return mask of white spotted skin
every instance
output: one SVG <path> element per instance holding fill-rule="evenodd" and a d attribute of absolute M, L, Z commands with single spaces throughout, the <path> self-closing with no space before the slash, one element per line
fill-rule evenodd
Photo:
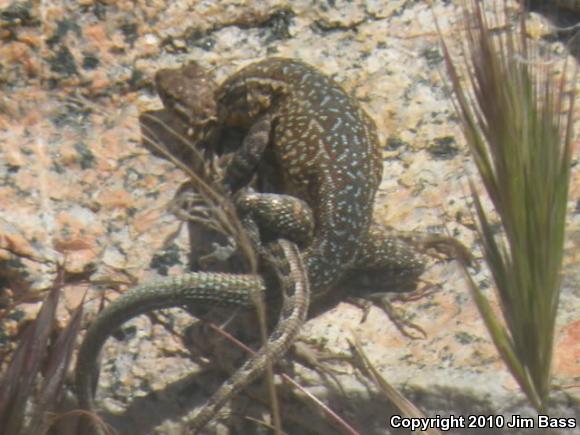
<path fill-rule="evenodd" d="M 346 269 L 354 263 L 361 239 L 366 236 L 371 222 L 374 197 L 382 176 L 382 166 L 375 123 L 355 99 L 349 96 L 337 83 L 314 68 L 299 61 L 282 58 L 271 58 L 247 66 L 226 80 L 218 92 L 218 104 L 224 109 L 220 118 L 227 124 L 241 124 L 249 128 L 264 113 L 274 113 L 273 129 L 270 133 L 270 143 L 284 180 L 280 189 L 283 193 L 295 195 L 305 201 L 313 210 L 315 222 L 314 240 L 304 253 L 314 294 L 319 295 L 339 281 Z"/>

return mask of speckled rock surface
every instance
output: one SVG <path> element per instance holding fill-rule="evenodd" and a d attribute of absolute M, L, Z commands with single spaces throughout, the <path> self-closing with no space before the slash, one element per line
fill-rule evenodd
<path fill-rule="evenodd" d="M 246 64 L 271 55 L 300 58 L 331 76 L 361 101 L 377 123 L 383 144 L 384 178 L 377 196 L 375 219 L 401 230 L 448 231 L 479 256 L 467 185 L 468 176 L 477 178 L 447 94 L 432 11 L 424 3 L 402 0 L 378 1 L 171 1 L 146 1 L 58 2 L 0 3 L 0 180 L 0 259 L 6 267 L 7 298 L 18 298 L 22 287 L 43 288 L 53 280 L 58 262 L 70 273 L 118 284 L 105 286 L 72 284 L 64 287 L 65 301 L 59 312 L 63 323 L 88 289 L 87 322 L 94 313 L 104 292 L 112 299 L 116 289 L 160 275 L 181 273 L 187 266 L 187 237 L 183 230 L 175 237 L 180 222 L 165 207 L 186 176 L 171 164 L 151 155 L 142 145 L 137 117 L 141 111 L 161 108 L 150 79 L 158 68 L 177 66 L 193 59 L 214 70 L 219 81 Z M 356 333 L 381 374 L 430 415 L 531 414 L 516 384 L 500 360 L 477 313 L 458 265 L 440 262 L 423 276 L 442 288 L 423 300 L 396 305 L 427 332 L 427 338 L 411 340 L 402 335 L 382 311 L 373 308 L 363 324 L 360 309 L 345 303 L 307 323 L 304 334 L 334 352 L 348 352 L 347 338 Z M 203 377 L 206 390 L 190 386 L 197 369 L 184 345 L 168 329 L 182 330 L 189 322 L 188 316 L 172 315 L 160 323 L 138 318 L 125 328 L 130 337 L 106 346 L 98 403 L 122 433 L 182 433 L 188 415 L 223 379 L 212 374 Z M 577 387 L 580 376 L 580 307 L 578 302 L 580 275 L 580 173 L 576 154 L 572 175 L 563 288 L 556 339 L 553 381 L 565 391 L 555 395 L 553 415 L 579 417 Z M 355 377 L 349 364 L 339 364 L 344 391 L 320 387 L 322 380 L 308 369 L 297 372 L 297 381 L 329 403 L 361 433 L 391 434 L 387 417 L 396 411 Z M 307 411 L 294 400 L 286 406 L 283 418 L 294 425 L 290 433 L 330 433 L 318 411 Z M 448 41 L 457 42 L 461 23 L 455 2 L 444 1 L 433 7 Z M 541 41 L 547 50 L 563 60 L 567 52 L 562 43 Z M 490 275 L 482 268 L 475 281 L 491 289 Z M 22 306 L 29 316 L 37 310 L 36 302 Z M 15 321 L 4 321 L 5 335 L 16 328 Z M 544 26 L 549 24 L 537 16 L 532 19 Z M 311 432 L 296 424 L 303 419 Z M 481 433 L 506 433 L 492 428 Z"/>

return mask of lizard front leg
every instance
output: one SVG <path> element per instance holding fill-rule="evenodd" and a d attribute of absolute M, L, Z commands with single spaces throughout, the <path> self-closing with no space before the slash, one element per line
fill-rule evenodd
<path fill-rule="evenodd" d="M 259 163 L 270 140 L 271 129 L 274 116 L 271 112 L 263 115 L 252 125 L 244 138 L 240 148 L 236 150 L 232 158 L 225 171 L 224 183 L 233 193 L 242 187 L 248 185 L 255 173 Z"/>

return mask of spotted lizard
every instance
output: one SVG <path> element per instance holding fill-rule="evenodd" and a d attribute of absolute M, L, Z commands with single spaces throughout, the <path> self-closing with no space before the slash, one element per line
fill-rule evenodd
<path fill-rule="evenodd" d="M 358 102 L 347 94 L 336 82 L 313 67 L 297 60 L 275 57 L 251 64 L 234 74 L 218 87 L 211 84 L 195 62 L 181 68 L 159 70 L 156 75 L 157 88 L 166 109 L 191 127 L 191 132 L 203 131 L 203 136 L 214 142 L 224 128 L 242 127 L 247 131 L 244 141 L 234 154 L 225 172 L 223 183 L 233 192 L 246 185 L 256 173 L 262 183 L 259 190 L 272 193 L 243 196 L 237 206 L 252 211 L 253 217 L 261 222 L 261 228 L 274 228 L 274 233 L 298 241 L 310 240 L 302 253 L 308 270 L 313 299 L 320 299 L 347 275 L 360 270 L 373 271 L 373 285 L 379 289 L 397 272 L 412 280 L 423 272 L 426 259 L 420 252 L 430 247 L 450 251 L 455 255 L 465 258 L 462 248 L 454 239 L 437 235 L 414 235 L 386 230 L 378 224 L 371 225 L 374 197 L 382 177 L 382 163 L 376 125 Z M 215 93 L 215 100 L 201 111 L 200 99 L 207 99 L 207 93 L 200 94 L 200 80 Z"/>
<path fill-rule="evenodd" d="M 277 225 L 285 214 L 273 211 L 277 206 L 285 210 L 296 208 L 304 226 L 314 228 L 311 240 L 301 252 L 314 299 L 321 299 L 351 271 L 372 269 L 378 286 L 391 278 L 396 271 L 410 279 L 416 278 L 424 269 L 426 259 L 414 250 L 413 243 L 371 227 L 373 201 L 383 172 L 375 124 L 358 103 L 330 78 L 302 62 L 283 58 L 271 58 L 245 67 L 226 80 L 209 99 L 211 84 L 195 64 L 172 70 L 160 70 L 156 76 L 156 83 L 166 110 L 181 118 L 199 140 L 217 143 L 222 129 L 241 127 L 247 130 L 246 136 L 227 167 L 223 181 L 229 192 L 235 194 L 257 173 L 270 193 L 270 206 L 264 206 L 264 195 L 256 194 L 237 197 L 239 210 L 249 210 L 256 220 Z M 92 381 L 96 368 L 94 361 L 106 339 L 115 327 L 138 314 L 160 307 L 178 306 L 188 302 L 216 304 L 249 305 L 254 293 L 267 292 L 263 279 L 254 275 L 228 275 L 199 273 L 164 280 L 134 288 L 107 307 L 89 330 L 80 352 L 77 370 L 77 387 L 82 408 L 92 409 Z M 193 425 L 199 430 L 213 417 L 221 405 L 234 393 L 254 379 L 265 366 L 262 360 L 258 365 L 251 360 L 246 363 L 254 368 L 251 378 L 243 369 L 218 390 L 195 418 Z M 287 330 L 297 331 L 304 318 L 295 315 L 285 327 L 275 331 L 266 348 L 278 339 L 280 352 L 262 353 L 272 362 L 279 358 L 293 337 Z M 290 219 L 292 230 L 277 229 L 283 236 L 294 237 L 295 220 Z M 293 308 L 303 312 L 309 301 L 300 298 L 301 307 Z M 299 286 L 304 280 L 294 279 L 294 287 Z M 283 314 L 280 321 L 284 323 L 288 317 Z"/>

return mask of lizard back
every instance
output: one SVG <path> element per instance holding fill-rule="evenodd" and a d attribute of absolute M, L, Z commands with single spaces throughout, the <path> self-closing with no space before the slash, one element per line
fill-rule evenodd
<path fill-rule="evenodd" d="M 272 114 L 273 120 L 269 148 L 282 181 L 277 191 L 294 195 L 306 201 L 313 211 L 315 221 L 314 240 L 304 254 L 313 290 L 318 294 L 338 281 L 347 267 L 354 261 L 361 237 L 366 235 L 371 221 L 374 197 L 382 176 L 382 165 L 375 123 L 355 99 L 349 96 L 337 83 L 314 68 L 299 61 L 282 58 L 270 58 L 245 67 L 225 81 L 216 95 L 221 109 L 220 117 L 228 125 L 249 127 L 264 114 Z"/>

